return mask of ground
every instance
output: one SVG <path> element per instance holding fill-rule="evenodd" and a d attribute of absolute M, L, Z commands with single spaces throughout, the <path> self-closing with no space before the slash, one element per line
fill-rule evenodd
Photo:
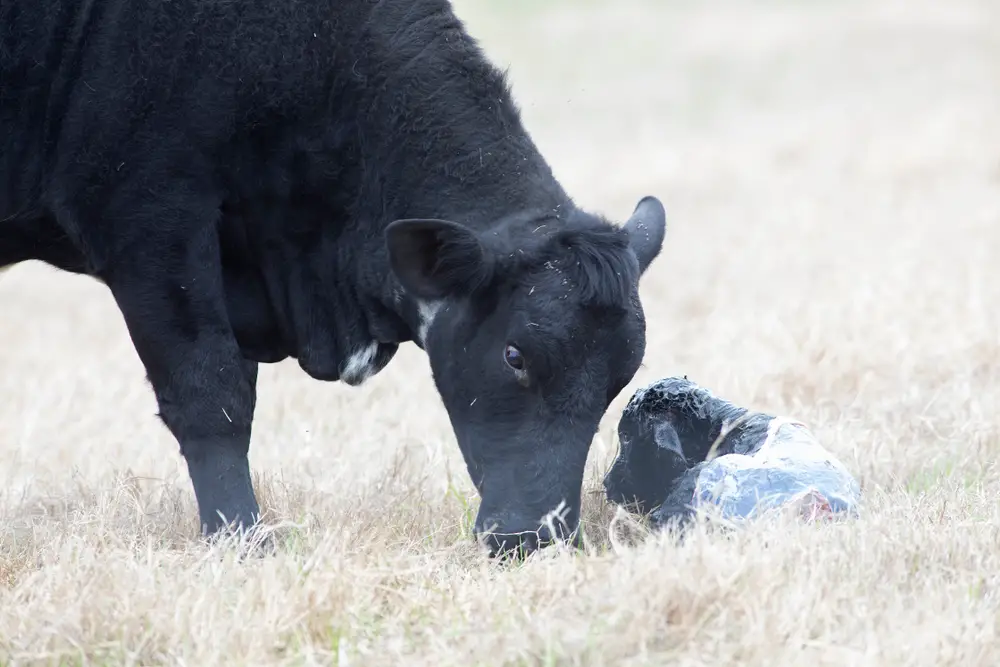
<path fill-rule="evenodd" d="M 661 196 L 670 216 L 665 248 L 641 284 L 649 331 L 644 367 L 608 412 L 591 452 L 585 484 L 586 553 L 551 551 L 511 569 L 488 564 L 468 535 L 477 502 L 421 352 L 407 345 L 387 370 L 359 389 L 310 381 L 292 362 L 263 368 L 251 459 L 263 505 L 281 528 L 277 556 L 244 562 L 198 543 L 193 493 L 175 443 L 155 418 L 155 404 L 108 291 L 95 282 L 27 263 L 0 275 L 0 656 L 5 664 L 501 665 L 558 664 L 976 665 L 1000 663 L 1000 417 L 1000 265 L 1000 172 L 1000 8 L 993 2 L 723 0 L 719 2 L 460 0 L 458 9 L 495 59 L 507 67 L 530 129 L 559 176 L 581 204 L 622 221 L 645 193 Z M 672 374 L 685 374 L 734 402 L 803 419 L 860 479 L 866 499 L 860 520 L 834 525 L 764 524 L 726 535 L 704 523 L 686 542 L 644 534 L 637 525 L 604 503 L 599 481 L 615 453 L 617 416 L 636 387 Z"/>

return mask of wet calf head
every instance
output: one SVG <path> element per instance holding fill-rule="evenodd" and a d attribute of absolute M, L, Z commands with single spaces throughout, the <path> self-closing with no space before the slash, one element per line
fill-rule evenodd
<path fill-rule="evenodd" d="M 386 232 L 391 266 L 408 297 L 416 302 L 422 314 L 421 341 L 471 477 L 482 497 L 474 529 L 496 555 L 511 549 L 530 551 L 555 539 L 571 538 L 578 526 L 583 472 L 592 439 L 606 408 L 637 371 L 645 351 L 645 321 L 637 290 L 639 279 L 660 251 L 665 229 L 665 212 L 657 199 L 643 198 L 627 224 L 620 228 L 580 210 L 554 217 L 539 216 L 504 219 L 484 231 L 451 220 L 406 220 L 394 222 Z"/>
<path fill-rule="evenodd" d="M 635 409 L 627 410 L 623 414 L 618 426 L 619 452 L 603 481 L 608 501 L 627 507 L 638 513 L 646 513 L 662 503 L 675 482 L 681 478 L 690 466 L 682 447 L 679 434 L 666 413 L 651 420 Z"/>
<path fill-rule="evenodd" d="M 761 440 L 772 416 L 751 411 L 716 396 L 707 389 L 684 377 L 667 377 L 637 390 L 623 411 L 618 427 L 620 449 L 603 482 L 608 501 L 645 513 L 661 505 L 689 469 L 703 462 L 714 447 L 714 456 L 736 453 L 746 453 Z"/>

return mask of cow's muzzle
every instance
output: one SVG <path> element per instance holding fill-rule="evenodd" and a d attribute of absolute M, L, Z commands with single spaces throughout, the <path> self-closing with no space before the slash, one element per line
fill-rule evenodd
<path fill-rule="evenodd" d="M 578 512 L 574 511 L 559 512 L 555 511 L 533 521 L 527 518 L 513 515 L 493 514 L 485 516 L 481 514 L 477 517 L 474 530 L 477 539 L 488 549 L 490 557 L 503 560 L 524 558 L 537 550 L 559 541 L 577 547 L 582 546 L 578 529 L 579 525 Z"/>

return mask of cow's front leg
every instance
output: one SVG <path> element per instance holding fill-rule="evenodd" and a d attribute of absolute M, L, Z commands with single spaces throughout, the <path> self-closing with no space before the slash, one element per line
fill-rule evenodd
<path fill-rule="evenodd" d="M 228 524 L 248 528 L 258 520 L 259 510 L 250 478 L 248 453 L 256 396 L 257 364 L 243 359 L 228 319 L 223 289 L 218 236 L 210 215 L 202 217 L 203 224 L 178 225 L 179 219 L 148 221 L 139 212 L 138 221 L 146 231 L 130 243 L 126 253 L 115 259 L 104 277 L 121 310 L 136 350 L 144 365 L 159 406 L 160 417 L 178 441 L 189 470 L 204 532 L 212 535 Z M 156 212 L 162 214 L 163 207 L 155 207 Z"/>

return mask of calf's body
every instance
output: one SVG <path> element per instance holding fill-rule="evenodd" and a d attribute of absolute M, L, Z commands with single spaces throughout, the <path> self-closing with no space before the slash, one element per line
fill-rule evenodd
<path fill-rule="evenodd" d="M 293 357 L 313 378 L 358 384 L 383 368 L 404 341 L 424 347 L 467 463 L 483 498 L 477 528 L 494 530 L 493 551 L 534 542 L 522 534 L 537 529 L 541 516 L 564 500 L 570 508 L 567 531 L 575 527 L 584 464 L 591 437 L 609 401 L 631 379 L 643 355 L 644 326 L 636 282 L 662 246 L 665 220 L 659 201 L 646 197 L 623 228 L 576 208 L 525 131 L 503 76 L 488 62 L 445 0 L 242 0 L 180 0 L 146 3 L 135 0 L 3 0 L 0 14 L 0 268 L 32 258 L 103 281 L 115 298 L 158 401 L 161 418 L 177 439 L 188 465 L 204 528 L 212 533 L 226 522 L 252 523 L 260 513 L 249 478 L 248 451 L 254 410 L 257 365 Z"/>

